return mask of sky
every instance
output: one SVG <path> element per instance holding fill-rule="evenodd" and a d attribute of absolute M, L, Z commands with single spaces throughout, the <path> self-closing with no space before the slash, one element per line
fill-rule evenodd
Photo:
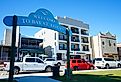
<path fill-rule="evenodd" d="M 89 30 L 90 36 L 94 36 L 98 34 L 100 32 L 104 33 L 109 32 L 112 34 L 116 35 L 117 39 L 117 43 L 121 42 L 121 34 L 120 30 L 121 26 L 121 0 L 0 0 L 0 41 L 4 39 L 3 38 L 4 31 L 6 28 L 10 28 L 11 30 L 11 27 L 6 26 L 3 22 L 4 17 L 7 16 L 11 16 L 15 15 L 20 16 L 28 16 L 31 12 L 35 12 L 37 9 L 44 8 L 48 10 L 53 13 L 54 16 L 59 16 L 63 17 L 65 16 L 82 21 L 85 23 L 89 24 Z M 32 36 L 38 31 L 42 28 L 38 27 L 28 27 L 23 26 L 19 28 L 22 35 Z"/>

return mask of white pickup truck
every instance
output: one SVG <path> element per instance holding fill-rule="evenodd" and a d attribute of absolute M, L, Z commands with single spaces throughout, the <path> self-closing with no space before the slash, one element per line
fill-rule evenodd
<path fill-rule="evenodd" d="M 48 71 L 52 71 L 52 66 L 54 65 L 50 65 L 49 63 L 49 65 L 43 61 L 43 60 L 38 57 L 24 57 L 22 62 L 15 62 L 14 65 L 14 74 L 18 74 L 19 72 L 26 71 L 43 71 L 44 70 L 50 72 Z M 5 66 L 4 69 L 8 71 L 9 71 L 10 66 L 10 62 L 4 62 Z"/>

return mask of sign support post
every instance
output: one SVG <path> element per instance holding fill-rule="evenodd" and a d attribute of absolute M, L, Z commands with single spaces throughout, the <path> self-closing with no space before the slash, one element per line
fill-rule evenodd
<path fill-rule="evenodd" d="M 70 79 L 70 47 L 69 34 L 69 29 L 66 29 L 67 39 L 67 79 Z"/>
<path fill-rule="evenodd" d="M 16 50 L 15 46 L 16 40 L 16 34 L 17 20 L 17 16 L 14 15 L 13 18 L 13 22 L 12 35 L 12 40 L 11 49 L 10 60 L 10 64 L 9 77 L 9 82 L 13 82 L 14 68 L 15 55 L 16 53 L 15 54 Z"/>

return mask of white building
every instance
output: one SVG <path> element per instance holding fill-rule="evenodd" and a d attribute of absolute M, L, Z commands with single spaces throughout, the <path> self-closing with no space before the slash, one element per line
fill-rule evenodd
<path fill-rule="evenodd" d="M 93 58 L 102 57 L 108 57 L 116 59 L 118 59 L 117 51 L 116 42 L 116 36 L 111 34 L 112 33 L 108 32 L 104 34 L 103 33 L 99 33 L 97 36 L 93 36 L 91 37 L 92 49 L 92 54 Z"/>
<path fill-rule="evenodd" d="M 11 46 L 12 36 L 12 29 L 7 28 L 6 30 L 5 28 L 4 35 L 3 44 L 1 45 L 10 46 Z M 19 25 L 18 27 L 17 25 L 16 32 L 16 42 L 15 46 L 18 47 L 19 43 L 20 31 Z M 14 38 L 15 38 L 15 37 L 14 36 Z"/>
<path fill-rule="evenodd" d="M 57 17 L 55 18 L 59 21 L 60 25 L 61 25 L 67 28 L 71 29 L 72 33 L 72 36 L 70 36 L 70 53 L 71 57 L 79 57 L 84 58 L 89 60 L 91 58 L 90 56 L 91 52 L 90 47 L 89 32 L 88 34 L 89 30 L 88 32 L 89 28 L 89 25 L 84 23 L 81 21 L 80 21 L 66 17 L 62 18 L 63 17 Z M 63 59 L 62 60 L 66 59 L 67 45 L 67 36 L 63 34 L 56 31 L 44 28 L 42 29 L 35 34 L 35 37 L 38 38 L 43 38 L 43 47 L 51 46 L 53 50 L 54 54 L 53 56 L 57 57 L 58 61 L 59 60 Z"/>

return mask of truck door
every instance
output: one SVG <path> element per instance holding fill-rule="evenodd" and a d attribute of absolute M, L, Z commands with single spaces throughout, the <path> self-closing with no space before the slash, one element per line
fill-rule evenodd
<path fill-rule="evenodd" d="M 35 58 L 37 59 L 35 60 L 37 64 L 36 67 L 37 70 L 45 70 L 44 66 L 45 68 L 45 63 L 41 60 L 39 58 Z"/>
<path fill-rule="evenodd" d="M 26 58 L 24 63 L 23 66 L 23 70 L 35 70 L 36 69 L 35 64 L 36 64 L 35 59 L 36 58 Z"/>

